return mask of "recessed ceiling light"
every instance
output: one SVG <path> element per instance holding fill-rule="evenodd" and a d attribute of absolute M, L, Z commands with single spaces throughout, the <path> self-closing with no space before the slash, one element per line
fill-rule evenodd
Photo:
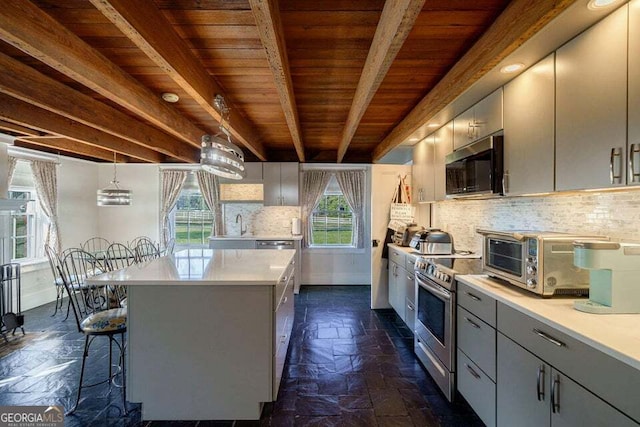
<path fill-rule="evenodd" d="M 415 142 L 419 141 L 419 138 L 415 137 L 411 138 L 408 140 L 411 142 Z"/>
<path fill-rule="evenodd" d="M 441 126 L 437 123 L 431 123 L 426 126 L 429 128 L 435 128 Z"/>
<path fill-rule="evenodd" d="M 589 10 L 597 10 L 608 7 L 609 6 L 613 4 L 618 2 L 620 0 L 590 0 L 587 6 Z"/>
<path fill-rule="evenodd" d="M 162 99 L 167 102 L 171 103 L 175 103 L 178 102 L 179 98 L 179 97 L 177 94 L 169 92 L 165 92 L 167 93 L 162 93 Z"/>
<path fill-rule="evenodd" d="M 512 63 L 514 64 L 509 64 L 502 67 L 500 70 L 501 73 L 514 73 L 523 69 L 524 69 L 525 65 L 522 63 Z"/>

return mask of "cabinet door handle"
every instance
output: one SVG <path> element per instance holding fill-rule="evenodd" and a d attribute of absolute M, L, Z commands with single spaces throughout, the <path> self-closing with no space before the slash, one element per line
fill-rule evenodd
<path fill-rule="evenodd" d="M 536 390 L 538 402 L 544 400 L 544 377 L 545 369 L 544 365 L 540 365 L 538 368 L 537 373 L 537 377 Z"/>
<path fill-rule="evenodd" d="M 281 337 L 280 342 L 283 343 L 286 341 L 287 337 L 287 335 L 281 335 Z"/>
<path fill-rule="evenodd" d="M 466 317 L 464 317 L 465 320 L 475 328 L 480 329 L 482 328 L 476 323 L 470 319 Z"/>
<path fill-rule="evenodd" d="M 480 301 L 483 300 L 479 297 L 469 292 L 466 292 L 466 293 L 469 297 L 475 301 Z"/>
<path fill-rule="evenodd" d="M 288 301 L 288 297 L 285 297 L 283 301 L 283 305 L 284 304 Z"/>
<path fill-rule="evenodd" d="M 465 362 L 465 366 L 470 373 L 474 378 L 479 379 L 481 378 L 479 374 L 472 368 L 467 364 Z"/>
<path fill-rule="evenodd" d="M 553 413 L 559 413 L 560 406 L 559 397 L 559 387 L 560 383 L 559 376 L 556 375 L 553 381 L 551 392 L 551 396 L 552 410 Z"/>
<path fill-rule="evenodd" d="M 415 310 L 413 306 L 411 304 L 407 304 L 407 308 L 411 311 L 414 311 Z"/>
<path fill-rule="evenodd" d="M 615 147 L 611 149 L 610 158 L 610 184 L 616 184 L 616 179 L 618 184 L 621 183 L 622 177 L 620 170 L 616 176 L 615 169 L 615 157 L 621 157 L 621 147 L 615 148 Z"/>
<path fill-rule="evenodd" d="M 508 177 L 509 173 L 507 169 L 506 171 L 504 171 L 502 179 L 502 194 L 505 195 L 507 194 L 508 190 Z"/>
<path fill-rule="evenodd" d="M 635 154 L 640 152 L 640 145 L 636 144 L 631 144 L 629 151 L 629 162 L 628 160 L 629 167 L 629 176 L 628 183 L 640 182 L 640 172 L 636 172 L 635 165 Z"/>
<path fill-rule="evenodd" d="M 534 328 L 533 331 L 535 334 L 546 340 L 559 347 L 565 347 L 566 345 L 561 341 L 560 341 L 553 337 L 538 329 Z"/>
<path fill-rule="evenodd" d="M 413 281 L 413 277 L 412 277 L 408 275 L 406 276 L 407 280 Z"/>

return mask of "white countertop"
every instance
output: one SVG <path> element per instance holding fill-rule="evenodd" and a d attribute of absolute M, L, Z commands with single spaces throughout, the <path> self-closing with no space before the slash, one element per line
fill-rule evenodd
<path fill-rule="evenodd" d="M 144 263 L 131 266 L 124 269 L 92 277 L 85 282 L 90 285 L 120 284 L 129 286 L 146 285 L 275 285 L 284 274 L 296 251 L 287 249 L 282 250 L 230 249 L 219 250 L 207 249 L 188 249 Z"/>
<path fill-rule="evenodd" d="M 387 245 L 394 248 L 402 251 L 409 255 L 416 257 L 436 258 L 459 258 L 476 259 L 481 258 L 481 254 L 475 253 L 467 254 L 453 253 L 455 254 L 436 255 L 422 254 L 417 251 L 411 247 L 400 246 L 396 244 L 392 243 L 388 243 Z"/>
<path fill-rule="evenodd" d="M 241 236 L 239 235 L 233 235 L 213 236 L 209 237 L 209 240 L 302 240 L 303 236 L 301 235 L 290 235 L 292 234 L 284 235 L 256 235 L 247 233 Z"/>
<path fill-rule="evenodd" d="M 592 314 L 579 311 L 573 308 L 574 297 L 557 297 L 545 299 L 515 287 L 504 284 L 482 275 L 462 275 L 455 278 L 460 281 L 489 295 L 497 300 L 609 355 L 635 368 L 640 370 L 640 314 Z"/>

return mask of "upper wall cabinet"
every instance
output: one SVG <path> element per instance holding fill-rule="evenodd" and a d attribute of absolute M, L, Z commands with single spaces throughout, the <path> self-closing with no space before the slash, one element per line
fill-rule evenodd
<path fill-rule="evenodd" d="M 433 171 L 434 151 L 432 134 L 414 146 L 413 153 L 412 178 L 413 195 L 412 196 L 414 203 L 429 202 L 434 200 Z"/>
<path fill-rule="evenodd" d="M 261 162 L 245 162 L 245 166 L 246 176 L 241 180 L 235 180 L 227 178 L 220 178 L 219 181 L 221 183 L 238 184 L 255 183 L 262 183 L 263 179 L 263 167 Z"/>
<path fill-rule="evenodd" d="M 637 54 L 640 52 L 640 0 L 633 0 L 629 5 L 629 47 L 628 96 L 628 149 L 627 153 L 628 159 L 628 170 L 627 183 L 631 185 L 640 185 L 640 55 Z"/>
<path fill-rule="evenodd" d="M 434 181 L 434 201 L 440 201 L 445 200 L 446 196 L 445 175 L 446 177 L 445 158 L 446 156 L 453 151 L 453 120 L 439 129 L 434 134 L 434 149 L 435 153 L 433 165 Z"/>
<path fill-rule="evenodd" d="M 555 100 L 554 55 L 552 54 L 519 76 L 504 87 L 504 187 L 506 195 L 518 195 L 535 193 L 552 192 L 554 188 L 554 104 Z"/>
<path fill-rule="evenodd" d="M 625 5 L 556 51 L 556 190 L 568 190 L 622 186 L 626 184 L 627 105 L 627 6 Z"/>
<path fill-rule="evenodd" d="M 500 88 L 455 118 L 453 122 L 454 132 L 454 149 L 460 148 L 468 144 L 500 130 L 503 128 L 503 109 L 502 88 Z"/>
<path fill-rule="evenodd" d="M 287 163 L 269 162 L 263 164 L 264 192 L 264 206 L 295 206 L 299 205 L 299 167 L 298 163 Z"/>

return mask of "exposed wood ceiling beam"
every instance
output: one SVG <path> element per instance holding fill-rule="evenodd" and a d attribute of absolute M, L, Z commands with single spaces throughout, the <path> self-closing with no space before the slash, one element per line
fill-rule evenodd
<path fill-rule="evenodd" d="M 132 142 L 130 150 L 134 150 L 136 145 L 148 150 L 154 150 L 174 158 L 188 162 L 199 162 L 199 153 L 197 149 L 182 142 L 147 124 L 140 122 L 116 109 L 94 99 L 48 77 L 10 57 L 0 54 L 0 67 L 2 74 L 0 81 L 0 91 L 29 103 L 102 131 Z M 25 126 L 33 127 L 32 123 L 25 123 Z"/>
<path fill-rule="evenodd" d="M 40 136 L 39 132 L 32 129 L 31 128 L 0 120 L 0 130 L 8 131 L 20 134 L 27 136 Z"/>
<path fill-rule="evenodd" d="M 299 160 L 304 163 L 305 157 L 304 148 L 301 136 L 301 131 L 297 108 L 290 71 L 286 47 L 277 0 L 249 0 L 255 18 L 259 35 L 268 59 L 285 117 Z"/>
<path fill-rule="evenodd" d="M 41 131 L 56 134 L 106 150 L 114 151 L 132 156 L 147 162 L 161 163 L 165 158 L 160 152 L 136 145 L 128 141 L 58 115 L 5 94 L 0 94 L 0 119 L 22 125 L 28 125 Z"/>
<path fill-rule="evenodd" d="M 410 32 L 426 0 L 396 0 L 398 1 L 386 1 L 358 84 L 338 148 L 337 162 L 342 161 L 361 120 L 370 103 L 392 64 L 397 54 Z"/>
<path fill-rule="evenodd" d="M 6 42 L 34 57 L 60 72 L 68 76 L 150 122 L 155 126 L 194 146 L 199 147 L 201 136 L 205 133 L 177 111 L 162 101 L 159 94 L 155 94 L 57 21 L 28 0 L 4 0 L 0 9 L 0 38 Z"/>
<path fill-rule="evenodd" d="M 378 161 L 391 150 L 399 145 L 422 125 L 431 118 L 493 68 L 503 59 L 535 34 L 550 21 L 571 5 L 576 0 L 513 0 L 487 31 L 482 36 L 435 86 L 391 132 L 373 151 L 373 162 Z"/>
<path fill-rule="evenodd" d="M 90 158 L 102 160 L 109 162 L 114 162 L 114 156 L 112 152 L 76 141 L 65 138 L 57 137 L 20 137 L 15 141 L 21 141 L 30 144 L 53 149 L 65 154 L 75 154 Z M 116 162 L 128 162 L 128 157 L 120 154 L 116 154 Z"/>
<path fill-rule="evenodd" d="M 229 127 L 233 136 L 257 156 L 260 160 L 266 160 L 265 150 L 256 131 L 250 123 L 232 107 L 232 100 L 228 99 L 221 87 L 214 80 L 197 57 L 193 54 L 186 42 L 173 30 L 172 26 L 163 14 L 150 0 L 91 0 L 92 4 L 98 9 L 132 41 L 177 84 L 186 92 L 217 122 L 221 122 L 221 114 L 211 105 L 216 94 L 222 95 L 231 107 Z"/>

